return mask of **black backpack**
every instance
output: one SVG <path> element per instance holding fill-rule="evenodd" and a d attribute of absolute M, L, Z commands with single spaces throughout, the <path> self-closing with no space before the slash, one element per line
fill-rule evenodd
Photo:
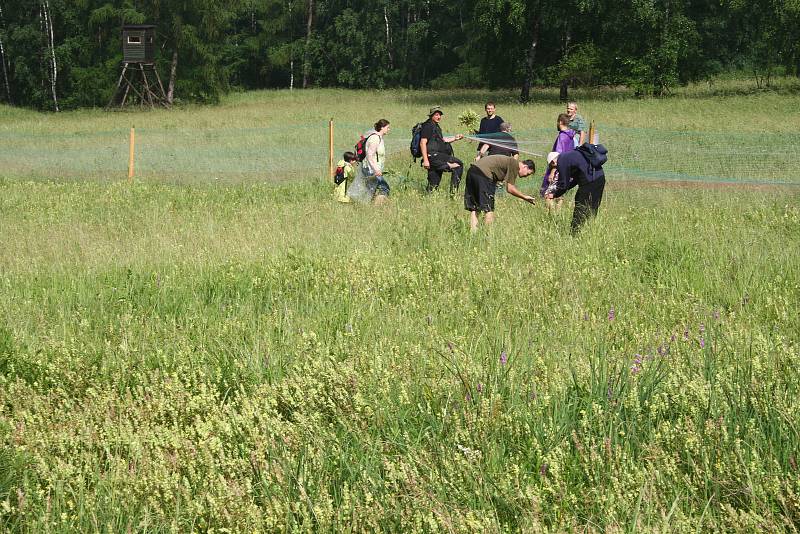
<path fill-rule="evenodd" d="M 592 169 L 600 169 L 608 159 L 607 155 L 608 151 L 603 145 L 599 144 L 585 143 L 575 148 L 587 159 Z"/>
<path fill-rule="evenodd" d="M 355 145 L 354 150 L 355 154 L 359 162 L 363 162 L 367 155 L 366 148 L 366 144 L 368 139 L 373 135 L 377 135 L 376 133 L 372 133 L 366 136 L 362 135 L 359 140 Z"/>
<path fill-rule="evenodd" d="M 421 138 L 421 131 L 424 123 L 418 123 L 411 129 L 411 135 L 410 150 L 411 154 L 414 159 L 415 163 L 416 159 L 422 157 L 422 154 L 420 146 Z"/>
<path fill-rule="evenodd" d="M 599 144 L 584 143 L 574 149 L 577 151 L 586 159 L 589 164 L 589 175 L 586 177 L 588 181 L 592 182 L 599 177 L 603 177 L 604 173 L 602 169 L 603 164 L 608 161 L 607 150 L 603 145 Z"/>

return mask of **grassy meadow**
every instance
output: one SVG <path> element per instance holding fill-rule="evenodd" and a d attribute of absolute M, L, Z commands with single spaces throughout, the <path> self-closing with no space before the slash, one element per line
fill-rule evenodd
<path fill-rule="evenodd" d="M 468 108 L 479 112 L 488 95 L 532 152 L 546 153 L 561 105 L 552 91 L 538 93 L 535 105 L 519 106 L 511 93 L 357 92 L 326 90 L 234 94 L 218 106 L 143 113 L 88 111 L 48 115 L 0 106 L 0 532 L 241 532 L 328 531 L 479 532 L 797 532 L 800 527 L 800 184 L 796 144 L 779 125 L 800 124 L 800 93 L 794 81 L 776 91 L 756 92 L 735 84 L 685 89 L 669 98 L 636 100 L 616 91 L 576 92 L 584 117 L 595 120 L 609 152 L 606 193 L 599 215 L 576 237 L 569 236 L 570 204 L 555 214 L 504 195 L 498 198 L 496 225 L 471 236 L 462 202 L 442 192 L 426 197 L 422 172 L 408 158 L 408 131 L 434 103 L 445 106 L 444 131 L 460 132 L 456 116 Z M 336 204 L 323 177 L 327 164 L 327 121 L 336 119 L 336 152 L 346 151 L 376 118 L 389 118 L 391 202 L 382 207 Z M 128 128 L 137 126 L 137 179 L 126 182 Z M 475 146 L 461 141 L 457 153 L 468 162 Z M 531 192 L 541 180 L 539 171 L 521 187 Z"/>

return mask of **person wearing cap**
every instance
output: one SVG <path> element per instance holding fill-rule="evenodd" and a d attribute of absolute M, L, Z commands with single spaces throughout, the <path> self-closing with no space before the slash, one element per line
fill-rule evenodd
<path fill-rule="evenodd" d="M 505 186 L 508 193 L 531 204 L 535 204 L 535 197 L 523 194 L 517 187 L 515 183 L 517 178 L 527 176 L 535 172 L 535 163 L 531 160 L 519 161 L 512 156 L 500 155 L 483 156 L 478 162 L 471 165 L 467 174 L 464 198 L 465 209 L 470 212 L 470 228 L 473 232 L 477 230 L 479 223 L 478 212 L 485 213 L 484 220 L 485 224 L 490 224 L 494 221 L 495 198 L 496 189 L 498 184 Z"/>
<path fill-rule="evenodd" d="M 575 206 L 571 226 L 571 234 L 576 234 L 582 224 L 591 216 L 596 215 L 601 202 L 606 181 L 602 167 L 593 168 L 584 154 L 579 149 L 560 154 L 556 153 L 554 158 L 557 174 L 556 185 L 551 192 L 546 193 L 545 199 L 559 198 L 577 184 L 578 190 L 575 196 Z"/>
<path fill-rule="evenodd" d="M 453 194 L 458 188 L 463 170 L 463 162 L 454 156 L 451 143 L 464 137 L 460 134 L 444 137 L 439 124 L 444 114 L 440 106 L 433 106 L 429 112 L 429 119 L 423 123 L 420 135 L 420 150 L 422 154 L 422 165 L 428 172 L 428 178 L 427 192 L 437 190 L 440 184 L 443 172 L 451 172 L 450 193 Z"/>
<path fill-rule="evenodd" d="M 563 197 L 555 198 L 547 198 L 548 194 L 553 193 L 557 185 L 558 175 L 556 162 L 559 152 L 553 151 L 546 155 L 547 169 L 544 178 L 546 182 L 547 186 L 543 191 L 540 191 L 542 197 L 544 197 L 546 205 L 549 210 L 556 210 L 560 208 L 563 201 Z"/>

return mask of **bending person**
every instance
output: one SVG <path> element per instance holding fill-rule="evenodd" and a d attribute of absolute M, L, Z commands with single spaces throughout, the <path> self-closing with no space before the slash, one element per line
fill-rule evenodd
<path fill-rule="evenodd" d="M 577 184 L 578 190 L 575 196 L 575 205 L 571 227 L 572 235 L 576 234 L 582 224 L 591 216 L 596 215 L 602 199 L 604 188 L 606 182 L 602 165 L 606 158 L 606 149 L 600 145 L 591 145 L 602 159 L 601 163 L 590 163 L 591 156 L 586 154 L 583 145 L 578 149 L 555 156 L 557 179 L 554 191 L 546 194 L 545 199 L 559 198 Z"/>
<path fill-rule="evenodd" d="M 485 213 L 484 220 L 485 224 L 491 224 L 494 219 L 495 200 L 496 186 L 505 184 L 507 190 L 510 194 L 531 204 L 535 204 L 535 198 L 521 192 L 515 184 L 517 178 L 527 176 L 535 172 L 535 163 L 531 160 L 519 161 L 512 156 L 498 155 L 484 156 L 477 162 L 471 165 L 467 174 L 464 198 L 465 209 L 470 212 L 470 228 L 473 232 L 477 230 L 479 223 L 478 212 Z"/>

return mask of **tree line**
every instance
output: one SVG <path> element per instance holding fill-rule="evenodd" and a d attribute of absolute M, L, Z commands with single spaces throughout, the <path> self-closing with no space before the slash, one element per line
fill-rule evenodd
<path fill-rule="evenodd" d="M 623 84 L 643 95 L 662 95 L 675 85 L 708 78 L 730 70 L 751 72 L 759 84 L 768 84 L 775 73 L 800 75 L 800 0 L 558 0 L 0 0 L 0 101 L 48 110 L 105 105 L 115 86 L 122 58 L 121 25 L 151 23 L 157 26 L 158 68 L 172 89 L 169 97 L 186 101 L 214 101 L 231 89 L 335 87 L 361 88 L 420 87 L 446 88 L 455 87 L 519 88 L 521 101 L 530 101 L 532 87 L 539 84 L 559 85 L 564 99 L 571 87 L 582 85 Z"/>

